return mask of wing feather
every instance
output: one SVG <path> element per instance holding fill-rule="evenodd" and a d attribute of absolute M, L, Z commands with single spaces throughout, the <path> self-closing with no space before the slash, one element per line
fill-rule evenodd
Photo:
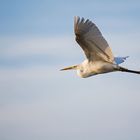
<path fill-rule="evenodd" d="M 102 34 L 96 25 L 88 19 L 87 18 L 86 22 L 84 18 L 75 17 L 74 24 L 74 31 L 76 36 L 76 40 L 81 47 L 85 53 L 86 57 L 90 60 L 94 61 L 100 60 L 109 62 L 113 62 L 114 61 L 114 57 L 112 53 L 111 49 L 108 44 L 107 42 L 102 35 Z"/>

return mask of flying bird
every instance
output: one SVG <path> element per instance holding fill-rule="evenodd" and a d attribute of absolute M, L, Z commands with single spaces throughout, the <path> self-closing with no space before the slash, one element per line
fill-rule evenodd
<path fill-rule="evenodd" d="M 129 70 L 129 69 L 119 66 L 119 64 L 123 63 L 126 59 L 129 56 L 123 57 L 114 57 L 114 56 L 111 49 L 109 45 L 98 28 L 93 22 L 88 19 L 86 20 L 77 16 L 75 17 L 74 18 L 74 25 L 75 39 L 80 46 L 83 50 L 85 54 L 86 58 L 81 64 L 76 65 L 68 67 L 61 69 L 62 70 L 75 70 L 77 71 L 77 75 L 83 78 L 89 77 L 95 75 L 100 74 L 117 71 L 134 73 L 139 74 L 140 74 L 140 71 Z"/>

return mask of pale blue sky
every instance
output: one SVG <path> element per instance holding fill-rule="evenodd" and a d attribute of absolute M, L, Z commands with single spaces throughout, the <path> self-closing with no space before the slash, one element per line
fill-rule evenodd
<path fill-rule="evenodd" d="M 111 47 L 115 55 L 125 56 L 129 55 L 130 57 L 122 66 L 138 70 L 140 67 L 140 44 L 140 26 L 140 4 L 139 0 L 120 0 L 116 1 L 108 0 L 79 0 L 75 1 L 53 0 L 0 0 L 0 139 L 3 140 L 59 140 L 100 140 L 140 140 L 140 134 L 139 132 L 140 128 L 140 76 L 132 74 L 118 72 L 96 76 L 85 79 L 78 78 L 75 72 L 60 72 L 59 69 L 70 65 L 77 64 L 83 61 L 84 56 L 82 51 L 74 39 L 73 26 L 73 17 L 76 15 L 91 19 L 101 30 Z"/>

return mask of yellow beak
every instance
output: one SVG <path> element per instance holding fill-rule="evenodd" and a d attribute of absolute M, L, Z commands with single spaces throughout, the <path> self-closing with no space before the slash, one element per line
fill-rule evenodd
<path fill-rule="evenodd" d="M 78 68 L 77 67 L 77 65 L 75 65 L 73 66 L 67 67 L 60 70 L 61 71 L 66 70 L 70 70 Z"/>

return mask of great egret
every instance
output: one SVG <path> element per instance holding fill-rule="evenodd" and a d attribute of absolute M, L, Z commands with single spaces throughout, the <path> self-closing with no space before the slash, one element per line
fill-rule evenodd
<path fill-rule="evenodd" d="M 123 63 L 127 57 L 114 57 L 110 47 L 95 24 L 88 19 L 86 21 L 84 18 L 76 17 L 78 16 L 74 17 L 74 31 L 76 36 L 76 40 L 77 42 L 83 50 L 86 56 L 86 60 L 81 63 L 81 64 L 68 67 L 60 70 L 73 70 L 71 69 L 77 70 L 77 75 L 83 78 L 84 78 L 95 75 L 105 73 L 117 71 L 134 73 L 139 74 L 140 74 L 140 71 L 136 71 L 127 69 L 123 67 L 119 66 L 119 64 Z"/>

